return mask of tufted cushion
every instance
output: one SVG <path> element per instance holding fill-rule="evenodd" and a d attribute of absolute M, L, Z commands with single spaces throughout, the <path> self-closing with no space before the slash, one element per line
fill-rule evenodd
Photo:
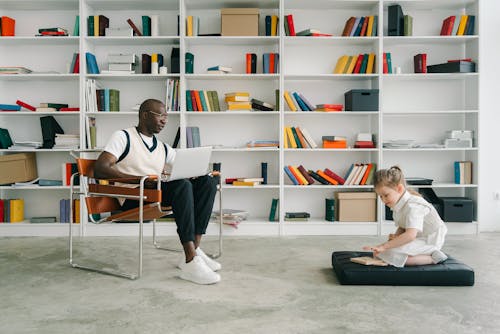
<path fill-rule="evenodd" d="M 335 272 L 340 283 L 344 285 L 402 285 L 425 286 L 470 286 L 474 285 L 474 273 L 473 269 L 457 260 L 450 257 L 441 264 L 432 265 L 412 266 L 400 268 L 392 266 L 381 267 L 375 266 L 367 266 L 351 262 L 350 257 L 369 256 L 373 254 L 369 252 L 343 251 L 332 252 L 332 265 Z"/>

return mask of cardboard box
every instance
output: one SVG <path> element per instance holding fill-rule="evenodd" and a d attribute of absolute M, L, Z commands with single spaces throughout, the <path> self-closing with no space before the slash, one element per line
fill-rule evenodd
<path fill-rule="evenodd" d="M 374 222 L 377 220 L 376 213 L 376 192 L 335 192 L 338 218 L 337 220 L 341 222 Z"/>
<path fill-rule="evenodd" d="M 221 8 L 221 36 L 259 36 L 258 22 L 259 23 L 259 8 Z"/>
<path fill-rule="evenodd" d="M 20 153 L 14 154 L 4 155 L 0 156 L 0 184 L 8 184 L 18 182 L 25 182 L 30 181 L 38 177 L 37 173 L 36 158 L 35 153 Z"/>

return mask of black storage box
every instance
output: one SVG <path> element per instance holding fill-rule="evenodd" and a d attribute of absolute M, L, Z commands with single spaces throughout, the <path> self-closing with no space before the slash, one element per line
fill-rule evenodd
<path fill-rule="evenodd" d="M 354 89 L 349 91 L 344 94 L 345 98 L 345 111 L 379 111 L 379 89 Z"/>
<path fill-rule="evenodd" d="M 473 202 L 471 199 L 464 197 L 440 197 L 439 199 L 442 204 L 442 216 L 443 221 L 448 222 L 473 222 Z"/>
<path fill-rule="evenodd" d="M 449 62 L 440 64 L 432 65 L 427 66 L 427 73 L 463 73 L 476 72 L 475 66 L 475 62 L 458 61 L 456 62 Z"/>

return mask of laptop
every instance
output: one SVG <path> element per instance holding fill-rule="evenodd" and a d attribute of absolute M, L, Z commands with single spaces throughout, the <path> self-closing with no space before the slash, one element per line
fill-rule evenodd
<path fill-rule="evenodd" d="M 207 175 L 212 151 L 212 146 L 202 146 L 204 147 L 199 147 L 183 149 L 176 149 L 176 156 L 169 175 L 166 180 L 166 182 L 180 179 L 189 178 L 205 175 Z"/>

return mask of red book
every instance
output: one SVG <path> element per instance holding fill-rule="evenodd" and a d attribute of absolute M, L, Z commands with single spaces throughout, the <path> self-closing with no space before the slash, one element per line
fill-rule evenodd
<path fill-rule="evenodd" d="M 65 112 L 66 111 L 80 111 L 80 108 L 78 107 L 62 107 L 64 108 L 60 108 L 59 111 Z"/>
<path fill-rule="evenodd" d="M 190 91 L 192 103 L 192 111 L 198 111 L 198 105 L 196 97 L 195 90 L 192 90 Z"/>
<path fill-rule="evenodd" d="M 72 73 L 79 73 L 79 66 L 80 60 L 80 56 L 78 53 L 77 55 L 74 66 L 72 70 Z"/>
<path fill-rule="evenodd" d="M 247 53 L 246 56 L 246 74 L 251 74 L 252 72 L 252 55 L 251 53 Z"/>
<path fill-rule="evenodd" d="M 387 53 L 383 53 L 383 73 L 386 74 L 388 73 L 388 66 L 387 57 Z"/>
<path fill-rule="evenodd" d="M 19 100 L 18 101 L 17 99 L 16 104 L 31 111 L 36 111 L 36 108 L 33 106 L 29 105 L 29 104 Z"/>
<path fill-rule="evenodd" d="M 316 183 L 315 182 L 313 178 L 312 178 L 302 165 L 301 165 L 297 167 L 298 170 L 304 177 L 308 182 L 310 184 Z"/>
<path fill-rule="evenodd" d="M 3 222 L 4 222 L 4 200 L 2 199 L 0 199 L 0 223 Z"/>
<path fill-rule="evenodd" d="M 325 37 L 329 37 L 333 36 L 332 34 L 324 33 L 311 33 L 310 37 L 311 36 L 316 36 Z"/>
<path fill-rule="evenodd" d="M 327 168 L 325 168 L 324 171 L 325 174 L 329 176 L 335 180 L 341 185 L 343 185 L 345 183 L 345 179 L 335 173 L 329 169 Z"/>
<path fill-rule="evenodd" d="M 275 64 L 275 53 L 270 53 L 269 56 L 269 73 L 276 73 L 274 72 Z"/>
<path fill-rule="evenodd" d="M 361 28 L 360 35 L 358 36 L 364 36 L 366 35 L 366 31 L 368 22 L 368 17 L 365 17 L 364 22 L 363 20 L 363 24 Z"/>
<path fill-rule="evenodd" d="M 371 141 L 356 141 L 354 145 L 354 148 L 375 148 L 375 144 Z"/>
<path fill-rule="evenodd" d="M 360 73 L 360 70 L 362 65 L 364 54 L 359 54 L 355 67 L 353 71 L 353 73 Z"/>
<path fill-rule="evenodd" d="M 465 58 L 463 59 L 455 59 L 446 61 L 449 63 L 454 62 L 462 62 L 460 61 L 468 62 L 472 62 L 472 58 Z"/>
<path fill-rule="evenodd" d="M 289 36 L 296 36 L 295 30 L 294 28 L 293 15 L 291 14 L 285 16 L 288 24 L 289 30 Z"/>
<path fill-rule="evenodd" d="M 15 36 L 15 19 L 13 19 L 7 16 L 2 16 L 1 19 L 1 36 Z"/>
<path fill-rule="evenodd" d="M 44 31 L 40 32 L 40 35 L 45 36 L 67 36 L 67 34 L 66 32 L 58 31 Z"/>
<path fill-rule="evenodd" d="M 446 35 L 452 35 L 454 25 L 456 18 L 456 16 L 450 16 L 449 18 L 448 27 L 447 25 Z"/>
<path fill-rule="evenodd" d="M 128 20 L 127 18 L 127 23 L 131 26 L 133 30 L 135 35 L 138 36 L 142 36 L 142 33 L 140 31 L 130 18 Z"/>
<path fill-rule="evenodd" d="M 427 73 L 426 64 L 426 54 L 418 54 L 414 56 L 414 73 Z"/>
<path fill-rule="evenodd" d="M 69 186 L 70 184 L 72 172 L 72 168 L 71 163 L 66 163 L 65 166 L 65 185 Z"/>
<path fill-rule="evenodd" d="M 235 180 L 236 182 L 238 178 L 226 178 L 225 181 L 226 184 L 232 184 Z"/>

